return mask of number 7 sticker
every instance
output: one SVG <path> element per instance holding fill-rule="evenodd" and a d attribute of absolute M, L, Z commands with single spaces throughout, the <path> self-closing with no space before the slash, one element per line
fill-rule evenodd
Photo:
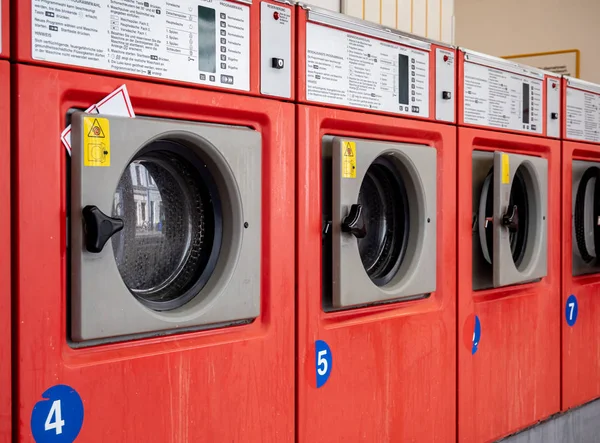
<path fill-rule="evenodd" d="M 576 296 L 572 294 L 568 297 L 565 308 L 565 316 L 567 324 L 571 327 L 574 326 L 577 320 L 578 312 L 578 304 Z"/>

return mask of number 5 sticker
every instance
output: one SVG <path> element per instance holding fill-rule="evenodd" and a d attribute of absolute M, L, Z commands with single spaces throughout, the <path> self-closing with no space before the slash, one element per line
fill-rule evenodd
<path fill-rule="evenodd" d="M 316 367 L 316 384 L 317 388 L 322 387 L 327 381 L 331 372 L 332 362 L 332 356 L 331 351 L 329 347 L 326 342 L 319 340 L 315 341 Z"/>
<path fill-rule="evenodd" d="M 574 295 L 570 295 L 567 300 L 565 310 L 565 315 L 567 323 L 571 327 L 575 325 L 577 319 L 578 313 L 578 304 L 577 299 Z"/>
<path fill-rule="evenodd" d="M 72 443 L 77 437 L 82 427 L 83 422 L 84 410 L 82 401 L 78 393 L 71 387 L 64 385 L 56 385 L 45 391 L 42 396 L 44 399 L 36 403 L 32 411 L 31 420 L 31 430 L 36 443 Z"/>

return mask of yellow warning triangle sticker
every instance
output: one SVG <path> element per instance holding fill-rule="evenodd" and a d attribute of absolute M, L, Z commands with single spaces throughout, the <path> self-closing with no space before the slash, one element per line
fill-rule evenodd
<path fill-rule="evenodd" d="M 347 157 L 353 157 L 354 155 L 354 153 L 352 147 L 351 142 L 345 142 L 344 156 Z"/>
<path fill-rule="evenodd" d="M 356 142 L 344 141 L 343 144 L 342 172 L 342 178 L 356 178 Z"/>
<path fill-rule="evenodd" d="M 92 126 L 87 136 L 91 138 L 105 138 L 105 135 L 103 130 L 99 123 L 98 119 L 94 119 Z"/>

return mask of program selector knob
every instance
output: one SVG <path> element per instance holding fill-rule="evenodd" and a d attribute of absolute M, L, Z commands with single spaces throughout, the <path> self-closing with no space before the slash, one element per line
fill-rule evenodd
<path fill-rule="evenodd" d="M 277 58 L 273 57 L 271 62 L 272 68 L 279 69 L 283 69 L 284 67 L 284 60 L 280 58 Z"/>

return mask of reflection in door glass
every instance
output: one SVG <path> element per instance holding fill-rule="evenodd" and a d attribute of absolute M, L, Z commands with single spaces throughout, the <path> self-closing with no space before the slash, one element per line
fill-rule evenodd
<path fill-rule="evenodd" d="M 122 176 L 114 195 L 113 216 L 124 219 L 125 228 L 112 238 L 113 250 L 119 271 L 124 282 L 133 294 L 146 301 L 163 302 L 176 299 L 194 283 L 204 268 L 213 243 L 212 204 L 195 169 L 180 157 L 164 152 L 141 157 L 131 163 Z"/>
<path fill-rule="evenodd" d="M 125 228 L 120 235 L 114 237 L 113 247 L 118 266 L 125 282 L 130 289 L 143 291 L 156 289 L 176 277 L 177 272 L 189 251 L 190 233 L 189 227 L 190 221 L 189 205 L 184 191 L 178 184 L 176 179 L 168 171 L 148 162 L 134 161 L 121 179 L 114 198 L 114 214 L 125 221 Z M 163 196 L 171 199 L 169 206 L 174 215 L 170 219 L 172 232 L 168 233 L 162 208 Z M 157 181 L 163 184 L 162 190 L 156 185 Z"/>

